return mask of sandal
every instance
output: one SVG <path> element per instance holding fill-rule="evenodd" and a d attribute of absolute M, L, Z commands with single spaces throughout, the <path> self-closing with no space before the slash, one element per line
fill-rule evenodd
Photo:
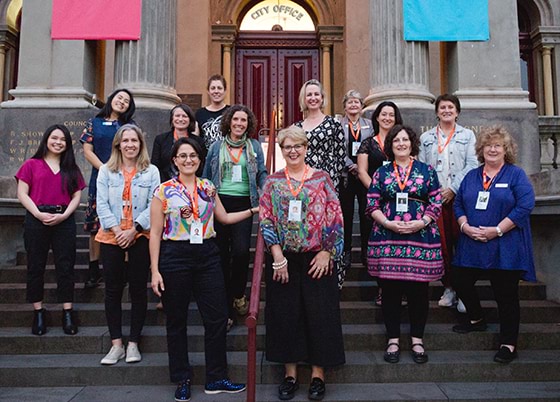
<path fill-rule="evenodd" d="M 393 352 L 389 352 L 388 349 L 392 346 L 396 346 L 399 348 L 401 348 L 400 347 L 399 343 L 394 342 L 390 342 L 387 346 L 386 350 L 384 354 L 384 360 L 389 363 L 398 363 L 400 358 L 400 349 L 397 350 Z"/>
<path fill-rule="evenodd" d="M 417 347 L 422 347 L 423 350 L 425 346 L 421 343 L 413 343 L 411 347 L 411 353 L 413 361 L 418 364 L 422 364 L 427 362 L 428 360 L 428 356 L 425 352 L 425 350 L 421 351 L 423 352 L 418 352 L 414 351 L 414 347 L 419 346 Z"/>

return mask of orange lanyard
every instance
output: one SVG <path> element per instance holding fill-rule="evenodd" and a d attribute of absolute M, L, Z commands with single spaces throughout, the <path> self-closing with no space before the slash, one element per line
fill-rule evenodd
<path fill-rule="evenodd" d="M 487 175 L 485 171 L 483 171 L 483 185 L 484 191 L 488 191 L 489 187 L 490 189 L 491 184 L 496 176 L 495 176 L 491 178 Z"/>
<path fill-rule="evenodd" d="M 449 136 L 448 137 L 444 145 L 442 147 L 441 143 L 439 131 L 439 126 L 437 126 L 436 129 L 437 138 L 438 142 L 438 153 L 441 154 L 445 149 L 448 145 L 455 132 L 456 126 L 454 126 L 453 130 Z"/>
<path fill-rule="evenodd" d="M 122 196 L 124 207 L 123 216 L 125 220 L 132 220 L 132 203 L 131 186 L 133 177 L 136 175 L 138 169 L 134 168 L 131 172 L 127 172 L 123 167 L 122 172 L 124 179 L 124 184 Z"/>
<path fill-rule="evenodd" d="M 288 169 L 286 167 L 284 170 L 288 186 L 290 190 L 290 191 L 294 197 L 297 197 L 298 195 L 301 191 L 304 185 L 309 168 L 308 164 L 307 166 L 306 164 L 305 169 L 302 178 L 301 182 L 297 189 L 295 191 L 291 183 L 291 180 L 288 173 Z"/>
<path fill-rule="evenodd" d="M 187 186 L 180 181 L 179 177 L 177 177 L 177 180 L 185 188 L 185 192 L 187 196 L 191 202 L 193 216 L 194 220 L 198 220 L 199 218 L 198 201 L 198 193 L 197 189 L 198 185 L 198 179 L 195 179 L 195 184 L 193 194 L 191 195 L 188 190 Z"/>
<path fill-rule="evenodd" d="M 230 146 L 227 147 L 227 148 L 232 160 L 235 164 L 238 164 L 241 158 L 242 153 L 243 151 L 243 147 L 239 148 L 237 155 L 234 155 Z"/>
<path fill-rule="evenodd" d="M 398 185 L 401 191 L 403 191 L 405 187 L 411 172 L 413 163 L 413 161 L 411 158 L 409 166 L 407 167 L 406 174 L 404 179 L 405 180 L 401 182 L 397 164 L 396 161 L 393 162 L 395 174 L 397 182 Z"/>
<path fill-rule="evenodd" d="M 374 137 L 380 148 L 383 153 L 385 153 L 384 150 L 384 145 L 381 141 L 380 138 L 380 134 L 378 134 Z"/>
<path fill-rule="evenodd" d="M 355 132 L 354 129 L 353 125 L 351 121 L 349 121 L 349 127 L 352 135 L 355 141 L 358 142 L 360 136 L 360 132 L 361 128 L 359 121 L 357 123 L 357 128 Z"/>
<path fill-rule="evenodd" d="M 176 142 L 179 138 L 179 137 L 176 130 L 173 131 L 174 138 L 174 142 Z M 189 137 L 188 130 L 185 138 L 188 138 Z"/>

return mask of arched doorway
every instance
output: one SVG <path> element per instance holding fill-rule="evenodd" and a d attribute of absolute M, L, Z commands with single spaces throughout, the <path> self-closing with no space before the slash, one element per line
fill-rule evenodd
<path fill-rule="evenodd" d="M 253 110 L 259 123 L 259 129 L 265 129 L 270 126 L 270 119 L 274 110 L 276 113 L 276 127 L 285 127 L 303 118 L 298 103 L 299 91 L 304 82 L 312 78 L 320 79 L 320 43 L 317 35 L 313 16 L 309 10 L 290 0 L 266 0 L 257 3 L 246 10 L 242 17 L 235 45 L 235 102 L 245 104 Z"/>

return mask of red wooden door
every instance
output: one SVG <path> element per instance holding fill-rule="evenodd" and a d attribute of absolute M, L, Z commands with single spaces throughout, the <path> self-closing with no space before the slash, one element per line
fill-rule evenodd
<path fill-rule="evenodd" d="M 271 111 L 276 110 L 277 117 L 276 128 L 282 128 L 302 119 L 298 101 L 299 91 L 304 82 L 312 78 L 319 78 L 319 53 L 318 49 L 255 48 L 251 49 L 241 48 L 236 51 L 236 78 L 235 95 L 236 103 L 243 103 L 253 110 L 257 119 L 259 130 L 270 126 Z"/>

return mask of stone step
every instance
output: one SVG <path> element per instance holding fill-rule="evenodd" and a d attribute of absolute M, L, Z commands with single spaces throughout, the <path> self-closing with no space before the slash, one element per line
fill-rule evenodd
<path fill-rule="evenodd" d="M 47 334 L 40 337 L 32 335 L 29 327 L 10 327 L 0 328 L 0 355 L 15 354 L 100 354 L 107 353 L 111 346 L 110 337 L 106 326 L 81 326 L 77 335 L 73 336 L 65 335 L 59 325 L 49 327 Z M 432 351 L 459 350 L 463 351 L 476 350 L 496 350 L 499 345 L 499 324 L 490 324 L 487 331 L 467 334 L 457 334 L 451 331 L 452 324 L 427 324 L 424 340 L 427 350 Z M 345 351 L 375 351 L 382 354 L 386 346 L 385 326 L 380 323 L 370 325 L 343 325 L 342 330 L 344 335 Z M 533 324 L 521 324 L 518 347 L 522 350 L 545 350 L 560 349 L 560 333 L 558 324 Z M 165 353 L 167 349 L 165 326 L 144 326 L 140 348 L 143 353 Z M 247 328 L 243 326 L 234 326 L 227 336 L 227 351 L 247 351 Z M 190 325 L 188 329 L 189 339 L 189 350 L 196 352 L 204 352 L 204 329 L 202 325 Z M 264 351 L 265 343 L 265 329 L 263 324 L 257 327 L 257 348 Z M 403 324 L 401 351 L 408 351 L 410 347 L 408 326 Z M 126 326 L 123 331 L 126 335 L 130 330 Z"/>
<path fill-rule="evenodd" d="M 341 319 L 343 324 L 374 324 L 383 323 L 382 309 L 372 302 L 354 301 L 342 301 L 340 305 L 341 309 Z M 560 305 L 554 302 L 543 300 L 522 300 L 520 304 L 521 308 L 521 323 L 560 323 Z M 0 304 L 0 327 L 27 327 L 31 325 L 33 314 L 29 304 L 17 303 L 15 304 Z M 103 302 L 93 303 L 74 303 L 75 316 L 80 325 L 97 326 L 102 326 L 106 324 Z M 454 324 L 466 319 L 466 315 L 458 313 L 456 309 L 438 307 L 437 302 L 432 301 L 429 308 L 428 322 L 436 324 Z M 163 312 L 155 311 L 156 302 L 149 303 L 146 321 L 146 325 L 165 325 L 165 317 Z M 490 324 L 498 322 L 497 304 L 493 301 L 482 301 L 481 303 L 485 317 Z M 50 322 L 57 326 L 61 319 L 61 305 L 45 304 Z M 201 319 L 194 301 L 189 305 L 189 323 L 196 325 L 201 324 Z M 123 325 L 129 325 L 130 309 L 130 303 L 123 303 Z M 264 323 L 264 302 L 260 302 L 259 323 Z M 408 322 L 408 309 L 404 307 L 402 317 L 402 323 Z M 237 325 L 244 325 L 244 317 L 237 316 Z"/>
<path fill-rule="evenodd" d="M 401 383 L 369 384 L 351 383 L 337 384 L 327 383 L 327 391 L 324 401 L 333 402 L 377 402 L 400 401 L 404 402 L 421 401 L 468 401 L 493 402 L 504 401 L 527 402 L 557 402 L 560 398 L 560 382 L 547 381 L 541 382 L 501 382 L 497 383 L 479 382 L 436 382 L 423 383 Z M 41 401 L 56 402 L 88 402 L 93 401 L 102 402 L 117 401 L 121 402 L 144 401 L 173 401 L 176 386 L 172 385 L 80 386 L 56 387 L 6 387 L 2 389 L 2 400 L 24 402 L 36 402 L 41 395 Z M 247 393 L 211 395 L 205 394 L 203 385 L 192 385 L 192 400 L 203 402 L 240 402 L 246 400 Z M 278 402 L 277 384 L 257 384 L 256 389 L 256 400 L 260 402 Z M 307 382 L 301 381 L 300 386 L 292 402 L 307 402 Z"/>
<path fill-rule="evenodd" d="M 352 351 L 346 353 L 346 364 L 327 372 L 326 379 L 329 384 L 350 383 L 399 383 L 405 378 L 411 382 L 474 382 L 551 381 L 556 382 L 560 381 L 560 350 L 520 350 L 518 359 L 508 365 L 501 365 L 492 361 L 495 351 L 474 350 L 470 351 L 429 351 L 430 362 L 423 365 L 415 364 L 409 354 L 403 353 L 399 364 L 384 363 L 382 354 L 378 352 Z M 4 355 L 0 361 L 0 387 L 24 387 L 32 385 L 36 387 L 57 387 L 83 385 L 169 385 L 167 353 L 144 353 L 142 362 L 128 365 L 122 361 L 111 367 L 104 367 L 99 364 L 102 355 L 90 354 Z M 283 376 L 283 365 L 267 362 L 263 357 L 263 352 L 258 352 L 256 361 L 261 362 L 257 369 L 257 382 L 264 384 L 277 384 Z M 231 379 L 242 382 L 247 376 L 246 360 L 248 355 L 244 352 L 228 352 L 228 372 Z M 193 384 L 201 384 L 204 380 L 204 358 L 203 353 L 192 352 L 189 356 L 193 371 Z M 308 366 L 303 366 L 299 371 L 299 378 L 309 378 L 310 370 Z"/>

